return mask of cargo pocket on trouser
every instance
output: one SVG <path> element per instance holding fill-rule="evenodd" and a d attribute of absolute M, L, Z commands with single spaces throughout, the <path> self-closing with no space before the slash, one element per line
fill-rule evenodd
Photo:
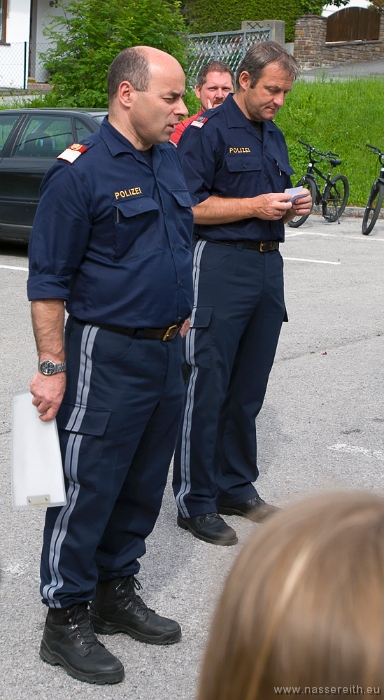
<path fill-rule="evenodd" d="M 111 414 L 111 410 L 90 408 L 83 405 L 63 402 L 57 415 L 57 422 L 62 453 L 64 472 L 66 478 L 69 482 L 73 482 L 93 491 L 98 491 L 102 464 L 102 458 L 105 447 L 105 435 Z"/>
<path fill-rule="evenodd" d="M 212 342 L 211 335 L 211 319 L 213 310 L 212 306 L 194 307 L 191 316 L 191 327 L 189 332 L 186 337 L 186 362 L 191 365 L 203 368 L 210 369 L 211 365 L 211 348 Z"/>

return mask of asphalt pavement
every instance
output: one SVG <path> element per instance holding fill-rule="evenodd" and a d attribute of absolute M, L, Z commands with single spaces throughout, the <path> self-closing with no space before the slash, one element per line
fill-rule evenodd
<path fill-rule="evenodd" d="M 384 77 L 384 59 L 374 60 L 328 65 L 324 65 L 315 69 L 303 70 L 300 77 L 306 81 L 320 80 L 324 81 L 331 80 L 341 80 L 353 78 L 380 77 Z"/>
<path fill-rule="evenodd" d="M 383 284 L 384 220 L 379 220 L 370 237 L 361 235 L 361 219 L 343 218 L 340 225 L 327 223 L 320 217 L 312 215 L 301 229 L 287 228 L 287 241 L 282 247 L 285 267 L 286 297 L 289 323 L 284 324 L 264 406 L 257 422 L 260 476 L 257 488 L 266 500 L 283 507 L 310 494 L 337 489 L 367 489 L 382 494 L 384 487 L 384 404 L 384 288 Z M 126 700 L 193 700 L 210 619 L 227 571 L 249 535 L 260 526 L 237 517 L 226 519 L 238 532 L 239 544 L 228 548 L 202 543 L 177 527 L 174 501 L 168 484 L 159 521 L 149 540 L 139 577 L 147 605 L 179 621 L 183 630 L 182 643 L 165 648 L 145 645 L 121 635 L 100 638 L 125 664 L 126 679 L 117 686 L 91 686 L 72 679 L 60 668 L 52 668 L 39 660 L 38 650 L 46 612 L 39 599 L 39 557 L 44 516 L 44 510 L 12 511 L 10 488 L 11 402 L 12 394 L 26 388 L 37 364 L 25 291 L 27 260 L 25 247 L 0 243 L 0 295 L 1 321 L 0 465 L 1 569 L 0 592 L 2 645 L 2 672 L 0 678 L 0 697 L 4 700 Z"/>

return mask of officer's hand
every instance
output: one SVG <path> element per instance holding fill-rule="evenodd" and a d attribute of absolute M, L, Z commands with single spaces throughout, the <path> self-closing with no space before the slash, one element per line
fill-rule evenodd
<path fill-rule="evenodd" d="M 288 210 L 292 208 L 292 203 L 290 200 L 290 195 L 285 193 L 270 193 L 261 195 L 254 198 L 255 208 L 255 217 L 265 220 L 279 220 L 283 218 Z"/>
<path fill-rule="evenodd" d="M 300 198 L 295 200 L 292 204 L 292 209 L 286 213 L 284 219 L 284 223 L 286 223 L 292 219 L 297 216 L 302 216 L 306 215 L 310 213 L 313 205 L 311 194 L 307 191 L 306 195 Z"/>
<path fill-rule="evenodd" d="M 44 422 L 54 419 L 60 406 L 64 395 L 66 383 L 66 374 L 63 372 L 50 376 L 46 376 L 39 372 L 37 372 L 32 379 L 30 386 L 30 390 L 33 396 L 32 404 L 37 407 L 38 413 L 40 414 L 39 418 Z"/>
<path fill-rule="evenodd" d="M 180 330 L 180 334 L 182 338 L 184 338 L 188 332 L 191 324 L 190 319 L 186 319 L 183 324 Z"/>

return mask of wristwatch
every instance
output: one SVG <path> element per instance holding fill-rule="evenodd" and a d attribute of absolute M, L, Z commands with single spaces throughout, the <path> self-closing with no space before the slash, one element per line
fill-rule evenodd
<path fill-rule="evenodd" d="M 38 363 L 38 369 L 43 375 L 48 376 L 55 375 L 53 374 L 64 372 L 66 371 L 66 362 L 64 361 L 63 363 L 57 364 L 50 360 L 45 360 Z"/>

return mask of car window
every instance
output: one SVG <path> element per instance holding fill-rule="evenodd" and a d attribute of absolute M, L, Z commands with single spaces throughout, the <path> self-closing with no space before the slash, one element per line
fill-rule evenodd
<path fill-rule="evenodd" d="M 4 115 L 0 115 L 0 154 L 4 146 L 13 127 L 19 118 L 19 115 L 6 115 L 2 114 Z"/>
<path fill-rule="evenodd" d="M 100 126 L 106 115 L 98 115 L 96 116 L 92 116 L 92 119 Z"/>
<path fill-rule="evenodd" d="M 75 123 L 77 134 L 77 140 L 80 141 L 88 136 L 93 132 L 85 123 L 78 119 L 77 120 L 76 118 Z"/>
<path fill-rule="evenodd" d="M 58 117 L 54 115 L 37 115 L 30 117 L 19 141 L 15 146 L 13 156 L 18 157 L 36 157 L 55 158 L 74 141 L 70 117 Z"/>

